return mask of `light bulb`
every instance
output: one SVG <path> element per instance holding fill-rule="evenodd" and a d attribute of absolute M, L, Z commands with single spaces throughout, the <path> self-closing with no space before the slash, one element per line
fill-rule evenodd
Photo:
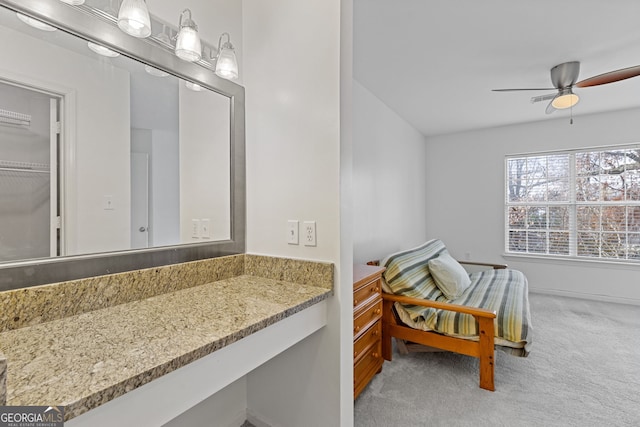
<path fill-rule="evenodd" d="M 124 0 L 120 7 L 118 15 L 118 27 L 126 33 L 138 38 L 143 38 L 148 37 L 151 33 L 151 26 L 149 13 L 146 4 L 144 0 Z"/>
<path fill-rule="evenodd" d="M 196 29 L 191 27 L 184 27 L 179 31 L 175 49 L 175 53 L 179 58 L 189 62 L 194 62 L 201 59 L 201 50 L 202 50 L 200 38 Z"/>
<path fill-rule="evenodd" d="M 160 77 L 165 77 L 169 75 L 169 73 L 163 71 L 151 66 L 145 64 L 144 68 L 147 73 L 153 76 Z"/>
<path fill-rule="evenodd" d="M 16 13 L 17 17 L 23 22 L 30 26 L 39 30 L 52 32 L 57 30 L 56 28 L 50 25 L 43 22 L 20 13 Z"/>
<path fill-rule="evenodd" d="M 199 85 L 195 83 L 189 81 L 185 81 L 185 86 L 189 89 L 193 91 L 202 91 L 202 87 Z"/>
<path fill-rule="evenodd" d="M 88 42 L 88 45 L 89 49 L 98 54 L 107 57 L 117 57 L 120 55 L 119 53 L 100 45 L 90 42 Z"/>
<path fill-rule="evenodd" d="M 228 79 L 236 79 L 238 76 L 238 67 L 235 53 L 233 48 L 223 47 L 220 52 L 217 59 L 215 71 L 215 74 L 223 78 Z"/>

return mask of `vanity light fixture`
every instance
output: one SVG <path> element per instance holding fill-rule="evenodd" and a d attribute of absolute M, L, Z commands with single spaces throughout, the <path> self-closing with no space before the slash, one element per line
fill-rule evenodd
<path fill-rule="evenodd" d="M 153 76 L 160 77 L 165 77 L 169 75 L 170 74 L 154 67 L 145 64 L 144 68 L 147 73 Z"/>
<path fill-rule="evenodd" d="M 185 86 L 189 89 L 197 92 L 202 91 L 202 87 L 199 85 L 195 83 L 189 81 L 185 81 Z"/>
<path fill-rule="evenodd" d="M 151 33 L 151 22 L 149 12 L 145 2 L 145 0 L 124 0 L 121 5 L 118 14 L 118 27 L 124 32 L 138 38 L 147 38 Z"/>
<path fill-rule="evenodd" d="M 224 31 L 219 38 L 217 56 L 210 58 L 215 60 L 215 74 L 226 79 L 236 79 L 238 76 L 238 66 L 234 48 L 230 41 L 230 35 Z M 224 36 L 226 36 L 227 40 L 223 45 L 222 41 Z"/>
<path fill-rule="evenodd" d="M 201 54 L 202 50 L 201 42 L 196 25 L 192 18 L 190 9 L 184 9 L 179 18 L 178 31 L 177 39 L 175 49 L 175 54 L 181 59 L 190 62 L 195 62 L 200 60 L 202 56 Z M 188 14 L 188 17 L 184 16 Z"/>
<path fill-rule="evenodd" d="M 572 107 L 578 103 L 579 99 L 578 95 L 574 94 L 570 88 L 564 88 L 566 89 L 561 89 L 559 95 L 554 98 L 552 102 L 552 106 L 557 109 L 564 109 Z"/>
<path fill-rule="evenodd" d="M 28 25 L 39 30 L 52 32 L 57 30 L 56 28 L 43 22 L 20 13 L 16 13 L 17 17 L 23 22 Z"/>
<path fill-rule="evenodd" d="M 85 0 L 59 0 L 61 1 L 68 4 L 73 5 L 81 5 L 85 3 Z"/>
<path fill-rule="evenodd" d="M 94 52 L 100 55 L 113 58 L 113 57 L 117 57 L 120 55 L 119 53 L 107 48 L 103 46 L 92 42 L 88 42 L 88 48 Z"/>

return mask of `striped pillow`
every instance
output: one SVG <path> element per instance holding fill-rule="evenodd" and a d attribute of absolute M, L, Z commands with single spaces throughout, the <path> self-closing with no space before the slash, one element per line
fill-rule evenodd
<path fill-rule="evenodd" d="M 423 299 L 446 301 L 446 298 L 436 284 L 428 269 L 428 262 L 443 253 L 448 253 L 442 241 L 438 239 L 433 239 L 416 248 L 394 254 L 385 259 L 382 265 L 387 268 L 383 274 L 386 283 L 394 294 Z M 436 311 L 434 309 L 410 305 L 402 305 L 414 321 L 421 316 L 429 323 L 435 320 Z"/>

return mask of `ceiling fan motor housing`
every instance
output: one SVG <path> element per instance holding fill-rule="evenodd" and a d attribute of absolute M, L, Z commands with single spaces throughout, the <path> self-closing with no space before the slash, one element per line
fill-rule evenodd
<path fill-rule="evenodd" d="M 556 88 L 561 89 L 571 87 L 577 82 L 578 77 L 580 69 L 580 63 L 577 61 L 563 63 L 555 66 L 551 70 L 551 79 L 552 83 Z"/>

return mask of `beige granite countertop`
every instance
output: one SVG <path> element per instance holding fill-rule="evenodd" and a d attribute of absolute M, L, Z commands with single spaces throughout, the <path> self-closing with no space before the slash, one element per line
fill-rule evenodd
<path fill-rule="evenodd" d="M 175 370 L 329 297 L 332 292 L 331 288 L 245 274 L 208 283 L 16 329 L 0 332 L 0 359 L 6 358 L 6 405 L 65 405 L 65 419 L 70 419 L 163 375 Z"/>

